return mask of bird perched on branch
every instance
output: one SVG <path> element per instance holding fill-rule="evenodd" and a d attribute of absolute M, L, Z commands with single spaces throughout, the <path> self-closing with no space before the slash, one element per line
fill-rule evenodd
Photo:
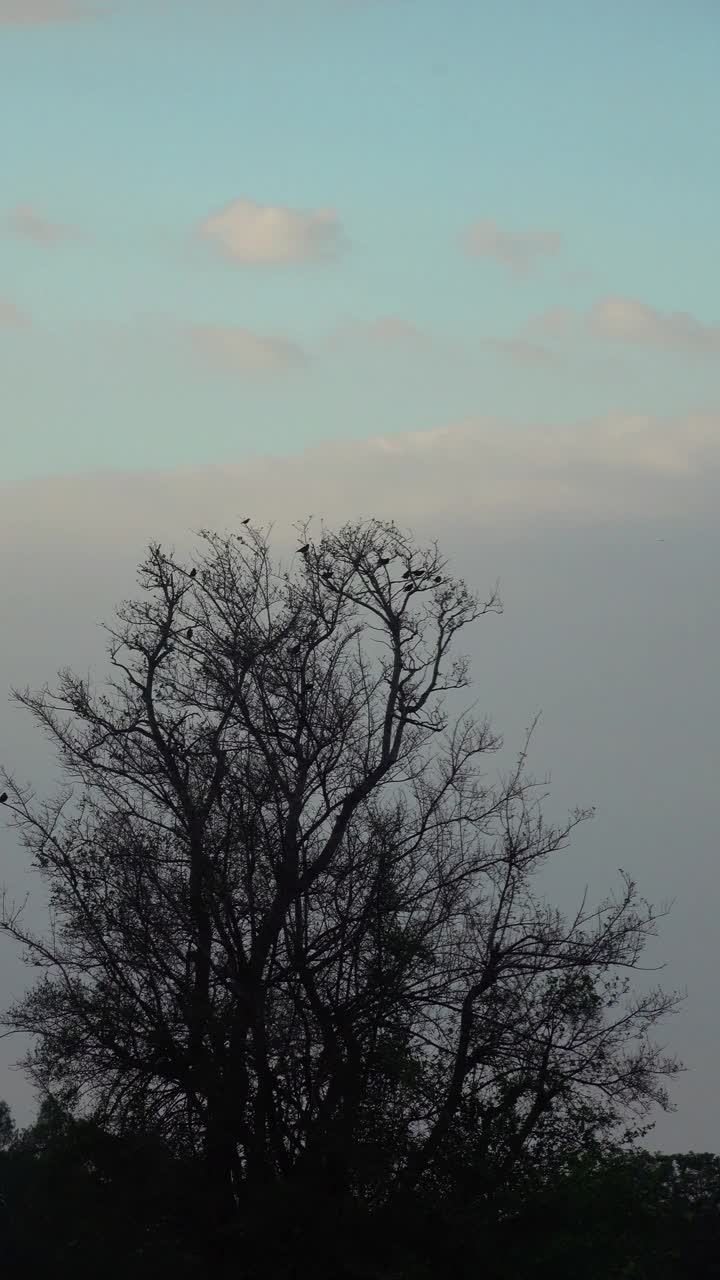
<path fill-rule="evenodd" d="M 306 556 L 308 554 L 311 544 L 307 543 L 302 546 L 298 548 L 298 553 Z"/>
<path fill-rule="evenodd" d="M 250 522 L 250 517 L 244 518 L 241 522 L 242 525 L 247 526 Z"/>
<path fill-rule="evenodd" d="M 392 557 L 381 557 L 378 563 L 379 567 L 381 566 L 385 566 L 391 562 Z"/>
<path fill-rule="evenodd" d="M 186 636 L 187 640 L 191 640 L 193 636 L 193 627 L 189 627 L 186 632 Z"/>
<path fill-rule="evenodd" d="M 189 573 L 189 577 L 191 578 L 195 578 L 197 574 L 197 570 L 196 568 L 192 568 Z"/>
<path fill-rule="evenodd" d="M 8 798 L 8 794 L 7 792 L 3 792 L 0 796 L 0 804 L 4 804 L 7 802 Z"/>

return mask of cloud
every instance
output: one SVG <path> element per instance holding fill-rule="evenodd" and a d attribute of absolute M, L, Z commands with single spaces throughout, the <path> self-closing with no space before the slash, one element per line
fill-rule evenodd
<path fill-rule="evenodd" d="M 5 224 L 10 231 L 16 235 L 42 245 L 51 246 L 66 240 L 77 238 L 78 232 L 74 228 L 50 221 L 30 206 L 19 206 L 8 214 L 5 220 Z"/>
<path fill-rule="evenodd" d="M 95 8 L 73 0 L 0 0 L 0 26 L 34 26 L 75 21 L 96 16 L 97 12 Z"/>
<path fill-rule="evenodd" d="M 9 329 L 22 328 L 28 325 L 29 319 L 26 313 L 9 299 L 0 296 L 0 329 Z"/>
<path fill-rule="evenodd" d="M 475 341 L 443 339 L 396 315 L 386 315 L 367 323 L 343 323 L 330 333 L 326 341 L 328 347 L 353 352 L 371 349 L 396 352 L 402 351 L 421 353 L 425 358 L 432 352 L 443 354 L 445 358 L 454 356 L 476 363 L 477 347 L 525 368 L 558 366 L 563 363 L 562 357 L 554 350 L 530 338 L 489 336 Z"/>
<path fill-rule="evenodd" d="M 304 364 L 306 357 L 301 347 L 289 339 L 278 336 L 258 335 L 242 327 L 230 326 L 195 326 L 189 332 L 190 341 L 197 352 L 212 363 L 228 371 L 246 374 L 272 374 L 281 373 Z"/>
<path fill-rule="evenodd" d="M 591 331 L 598 336 L 624 342 L 644 344 L 668 350 L 685 350 L 703 353 L 720 353 L 720 326 L 705 325 L 686 312 L 662 312 L 634 299 L 611 297 L 594 306 L 589 313 L 588 321 Z"/>
<path fill-rule="evenodd" d="M 263 205 L 244 198 L 235 200 L 203 221 L 199 228 L 200 235 L 212 242 L 226 258 L 241 264 L 285 264 L 328 260 L 336 257 L 342 246 L 343 238 L 338 216 L 332 208 L 306 212 L 279 206 Z"/>
<path fill-rule="evenodd" d="M 532 332 L 552 337 L 585 337 L 676 352 L 688 352 L 701 355 L 720 353 L 720 326 L 705 325 L 687 312 L 663 312 L 635 299 L 613 296 L 600 301 L 584 313 L 558 307 L 548 310 L 531 325 Z"/>
<path fill-rule="evenodd" d="M 502 229 L 496 222 L 489 220 L 479 220 L 469 226 L 463 234 L 461 240 L 462 247 L 468 256 L 490 258 L 498 261 L 516 274 L 525 274 L 536 265 L 537 260 L 545 256 L 556 256 L 561 248 L 562 238 L 557 232 L 532 229 L 524 232 L 514 232 Z"/>
<path fill-rule="evenodd" d="M 61 528 L 67 544 L 140 546 L 153 536 L 188 541 L 190 528 L 233 525 L 241 512 L 282 526 L 310 511 L 339 521 L 367 513 L 391 517 L 402 523 L 465 528 L 529 528 L 538 520 L 551 519 L 579 526 L 612 520 L 695 519 L 717 510 L 720 475 L 720 411 L 672 418 L 616 414 L 559 428 L 536 423 L 522 426 L 488 418 L 473 419 L 433 430 L 326 443 L 297 454 L 260 458 L 232 465 L 185 468 L 161 473 L 110 473 L 38 480 L 0 492 L 0 543 L 41 546 Z"/>

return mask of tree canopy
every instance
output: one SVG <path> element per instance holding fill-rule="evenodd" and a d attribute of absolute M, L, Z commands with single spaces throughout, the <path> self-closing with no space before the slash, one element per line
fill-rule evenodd
<path fill-rule="evenodd" d="M 268 534 L 249 525 L 240 534 L 204 532 L 192 565 L 153 544 L 139 570 L 140 599 L 123 603 L 108 630 L 111 674 L 104 688 L 65 670 L 56 689 L 15 692 L 56 747 L 68 787 L 44 802 L 7 771 L 8 811 L 51 895 L 51 929 L 41 936 L 25 928 L 22 911 L 6 901 L 1 922 L 43 974 L 5 1014 L 6 1026 L 34 1037 L 26 1065 L 39 1090 L 120 1140 L 143 1134 L 181 1161 L 201 1162 L 207 1206 L 219 1230 L 265 1188 L 313 1189 L 328 1203 L 386 1210 L 421 1198 L 483 1204 L 528 1171 L 642 1129 L 652 1108 L 670 1106 L 665 1082 L 680 1066 L 654 1043 L 654 1028 L 677 1004 L 678 996 L 631 984 L 660 916 L 624 873 L 613 895 L 565 916 L 541 897 L 537 875 L 590 813 L 576 810 L 558 827 L 544 818 L 542 790 L 527 770 L 528 735 L 514 767 L 491 780 L 487 765 L 502 743 L 487 721 L 458 705 L 471 673 L 456 644 L 463 629 L 501 608 L 496 590 L 483 600 L 452 575 L 437 546 L 421 546 L 391 523 L 367 520 L 313 535 L 304 524 L 291 566 L 274 563 Z"/>

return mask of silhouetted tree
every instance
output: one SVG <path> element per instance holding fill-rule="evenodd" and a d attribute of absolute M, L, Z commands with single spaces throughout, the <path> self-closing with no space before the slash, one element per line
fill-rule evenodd
<path fill-rule="evenodd" d="M 591 1280 L 617 1280 L 630 1276 L 643 1280 L 713 1280 L 720 1276 L 720 1156 L 703 1153 L 665 1155 L 642 1150 L 627 1151 L 601 1149 L 568 1162 L 564 1170 L 531 1196 L 508 1198 L 504 1220 L 496 1227 L 495 1242 L 506 1269 L 502 1274 L 530 1280 L 571 1280 L 579 1274 Z"/>
<path fill-rule="evenodd" d="M 41 804 L 8 773 L 9 810 L 51 893 L 52 926 L 47 937 L 26 930 L 21 913 L 6 902 L 2 924 L 45 974 L 5 1015 L 8 1026 L 37 1038 L 25 1063 L 38 1084 L 116 1135 L 151 1132 L 180 1158 L 204 1160 L 208 1200 L 225 1221 L 249 1198 L 282 1183 L 291 1199 L 314 1189 L 323 1203 L 385 1206 L 463 1186 L 467 1202 L 501 1187 L 560 1127 L 578 1145 L 668 1103 L 663 1079 L 679 1068 L 653 1045 L 652 1028 L 678 1001 L 656 989 L 633 995 L 629 978 L 659 917 L 626 875 L 617 894 L 566 919 L 535 893 L 534 876 L 588 813 L 575 811 L 561 827 L 545 825 L 535 781 L 526 774 L 527 741 L 515 768 L 492 784 L 484 762 L 501 745 L 488 724 L 464 713 L 452 720 L 444 698 L 469 685 L 468 661 L 453 652 L 461 628 L 500 606 L 495 592 L 484 603 L 451 576 L 436 546 L 420 549 L 393 524 L 372 521 L 323 532 L 316 544 L 305 525 L 292 571 L 274 566 L 267 537 L 252 527 L 237 538 L 203 531 L 204 552 L 190 569 L 154 545 L 140 569 L 143 599 L 123 604 L 109 633 L 113 676 L 104 692 L 65 670 L 56 691 L 15 693 L 56 745 L 70 786 L 57 800 Z"/>
<path fill-rule="evenodd" d="M 20 1266 L 29 1275 L 126 1276 L 130 1267 L 133 1275 L 153 1277 L 167 1272 L 182 1278 L 206 1274 L 199 1240 L 191 1233 L 193 1176 L 151 1135 L 122 1137 L 105 1132 L 91 1120 L 74 1118 L 52 1097 L 42 1101 L 35 1123 L 17 1134 L 0 1157 L 0 1265 L 3 1275 L 18 1275 Z"/>

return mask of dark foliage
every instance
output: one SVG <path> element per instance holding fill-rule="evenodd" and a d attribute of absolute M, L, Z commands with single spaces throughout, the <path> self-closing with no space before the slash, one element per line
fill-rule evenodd
<path fill-rule="evenodd" d="M 435 1199 L 418 1196 L 401 1207 L 370 1209 L 353 1199 L 331 1198 L 296 1180 L 246 1192 L 235 1221 L 211 1239 L 200 1227 L 195 1205 L 203 1193 L 202 1165 L 171 1155 L 158 1138 L 118 1138 L 46 1101 L 33 1127 L 17 1135 L 0 1155 L 0 1264 L 3 1274 L 97 1276 L 246 1277 L 250 1280 L 288 1280 L 306 1276 L 318 1280 L 466 1280 L 481 1275 L 489 1280 L 624 1280 L 716 1280 L 720 1273 L 720 1157 L 707 1154 L 663 1155 L 640 1151 L 596 1150 L 560 1170 L 535 1168 L 536 1179 L 472 1201 L 458 1194 Z"/>

